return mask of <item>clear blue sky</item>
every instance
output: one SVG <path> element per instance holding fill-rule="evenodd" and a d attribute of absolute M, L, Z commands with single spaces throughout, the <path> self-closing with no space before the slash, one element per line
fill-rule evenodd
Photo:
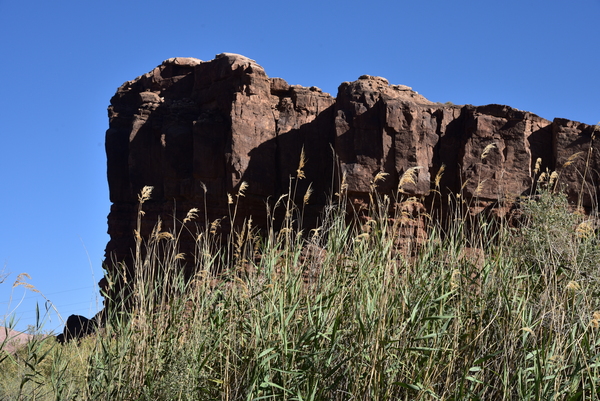
<path fill-rule="evenodd" d="M 335 1 L 154 1 L 16 1 L 0 0 L 0 106 L 1 126 L 0 167 L 1 184 L 0 267 L 12 273 L 0 287 L 0 317 L 13 307 L 21 302 L 16 311 L 21 330 L 34 322 L 36 301 L 43 311 L 45 300 L 38 294 L 11 286 L 19 273 L 30 273 L 30 283 L 52 301 L 64 319 L 74 313 L 90 317 L 96 312 L 98 303 L 96 283 L 101 277 L 109 208 L 104 147 L 108 101 L 122 83 L 147 72 L 169 57 L 195 57 L 208 61 L 221 52 L 239 53 L 256 60 L 271 77 L 282 77 L 292 84 L 317 86 L 334 95 L 339 84 L 366 74 L 386 77 L 391 83 L 409 85 L 432 101 L 479 105 L 493 103 L 505 104 L 549 118 L 562 117 L 594 125 L 600 120 L 600 0 L 438 1 Z M 45 329 L 60 329 L 61 322 L 53 313 Z"/>

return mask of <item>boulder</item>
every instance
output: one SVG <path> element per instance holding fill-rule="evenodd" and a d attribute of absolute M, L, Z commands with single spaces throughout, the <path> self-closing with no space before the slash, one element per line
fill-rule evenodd
<path fill-rule="evenodd" d="M 57 335 L 57 341 L 62 344 L 72 340 L 79 340 L 88 335 L 93 334 L 96 330 L 98 326 L 97 322 L 95 318 L 89 319 L 83 316 L 79 315 L 72 315 L 68 317 L 62 334 Z"/>

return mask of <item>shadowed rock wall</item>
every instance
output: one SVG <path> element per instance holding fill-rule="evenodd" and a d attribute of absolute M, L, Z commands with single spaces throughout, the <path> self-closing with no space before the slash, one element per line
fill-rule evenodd
<path fill-rule="evenodd" d="M 341 83 L 336 99 L 315 87 L 308 88 L 288 84 L 281 78 L 269 78 L 262 67 L 246 57 L 226 53 L 206 62 L 191 58 L 175 58 L 167 60 L 150 72 L 122 85 L 111 100 L 106 145 L 111 208 L 108 218 L 109 242 L 106 249 L 107 265 L 110 270 L 114 261 L 130 262 L 139 193 L 144 186 L 154 186 L 152 199 L 144 205 L 146 225 L 141 232 L 147 235 L 159 215 L 168 227 L 174 216 L 181 220 L 192 206 L 200 209 L 198 225 L 204 226 L 204 204 L 208 222 L 228 215 L 227 194 L 235 194 L 243 181 L 248 183 L 245 197 L 240 197 L 238 216 L 252 216 L 255 224 L 263 228 L 267 224 L 265 202 L 272 202 L 288 191 L 289 177 L 295 175 L 303 148 L 306 156 L 305 179 L 297 182 L 300 199 L 312 182 L 313 193 L 304 217 L 306 226 L 314 225 L 332 190 L 344 175 L 351 201 L 360 206 L 367 199 L 373 177 L 381 171 L 389 175 L 377 188 L 388 193 L 396 192 L 401 176 L 410 168 L 416 167 L 417 181 L 402 186 L 403 194 L 424 198 L 430 194 L 434 178 L 443 165 L 445 170 L 438 185 L 443 193 L 461 193 L 470 203 L 473 214 L 506 198 L 512 199 L 532 189 L 536 159 L 542 159 L 541 172 L 547 169 L 559 171 L 559 185 L 566 189 L 572 202 L 577 202 L 581 192 L 583 207 L 591 207 L 597 196 L 599 160 L 597 143 L 591 139 L 595 127 L 562 119 L 548 121 L 533 114 L 502 105 L 462 106 L 433 103 L 406 86 L 390 84 L 383 78 L 364 75 L 354 82 Z M 194 248 L 191 240 L 182 244 L 182 252 L 189 252 Z"/>

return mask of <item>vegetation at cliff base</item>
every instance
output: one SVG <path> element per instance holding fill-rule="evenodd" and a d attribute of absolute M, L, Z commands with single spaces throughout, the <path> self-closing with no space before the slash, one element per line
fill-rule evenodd
<path fill-rule="evenodd" d="M 295 206 L 292 196 L 280 198 L 275 207 L 288 211 L 282 229 L 259 234 L 248 218 L 242 231 L 230 232 L 226 246 L 218 246 L 216 225 L 194 226 L 199 210 L 192 210 L 175 231 L 163 231 L 159 222 L 150 238 L 137 238 L 135 277 L 108 277 L 109 285 L 126 280 L 130 290 L 120 298 L 123 304 L 106 309 L 106 325 L 94 335 L 59 346 L 52 338 L 35 338 L 15 353 L 0 354 L 0 399 L 35 400 L 592 400 L 600 399 L 600 243 L 595 223 L 596 213 L 581 214 L 547 178 L 536 177 L 537 191 L 520 199 L 518 225 L 470 214 L 460 195 L 434 199 L 449 205 L 445 219 L 406 211 L 411 199 L 378 194 L 376 185 L 386 177 L 380 174 L 373 179 L 370 207 L 360 216 L 349 220 L 343 185 L 326 210 L 320 227 L 306 232 L 296 225 L 309 193 Z M 188 231 L 197 231 L 197 255 L 181 255 L 177 242 Z M 192 262 L 197 269 L 191 280 L 184 277 L 184 267 Z M 140 220 L 151 189 L 140 196 Z"/>

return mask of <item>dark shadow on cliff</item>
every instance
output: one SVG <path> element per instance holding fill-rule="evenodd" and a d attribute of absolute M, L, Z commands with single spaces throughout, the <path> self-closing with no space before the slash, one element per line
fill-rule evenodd
<path fill-rule="evenodd" d="M 250 151 L 249 164 L 239 181 L 248 183 L 246 195 L 240 199 L 240 208 L 246 213 L 240 218 L 252 216 L 253 220 L 261 228 L 267 228 L 267 201 L 271 209 L 282 195 L 291 194 L 296 205 L 302 207 L 304 197 L 310 185 L 312 192 L 304 209 L 304 218 L 301 225 L 304 229 L 316 228 L 322 208 L 328 203 L 334 179 L 334 159 L 332 149 L 335 139 L 333 120 L 334 105 L 318 114 L 314 120 L 288 132 L 280 133 L 273 139 L 267 141 Z M 275 210 L 274 229 L 279 229 L 284 213 L 283 206 Z M 298 171 L 302 150 L 304 150 L 305 162 L 303 169 L 305 178 L 299 180 Z"/>

